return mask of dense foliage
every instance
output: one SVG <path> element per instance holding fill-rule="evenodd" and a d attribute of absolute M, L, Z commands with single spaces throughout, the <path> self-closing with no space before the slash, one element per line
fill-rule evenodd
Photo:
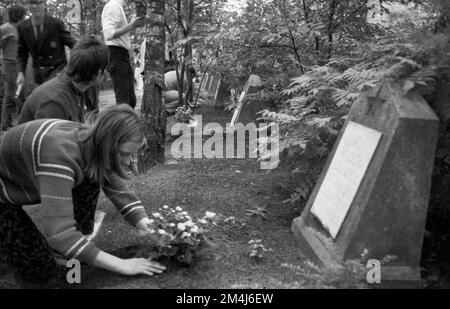
<path fill-rule="evenodd" d="M 269 107 L 261 116 L 266 121 L 278 121 L 282 130 L 282 140 L 280 145 L 286 164 L 292 165 L 293 173 L 299 177 L 299 186 L 290 201 L 294 203 L 306 199 L 314 185 L 350 107 L 361 94 L 383 80 L 391 80 L 400 83 L 404 91 L 417 90 L 432 104 L 440 81 L 447 80 L 449 60 L 449 38 L 445 22 L 450 6 L 444 1 L 360 1 L 356 0 L 340 1 L 274 1 L 250 0 L 241 15 L 229 15 L 227 23 L 214 35 L 205 37 L 205 46 L 211 46 L 210 55 L 216 55 L 212 67 L 222 75 L 239 94 L 249 74 L 259 74 L 265 82 L 264 89 L 258 96 L 249 97 L 250 101 L 261 101 Z M 446 106 L 437 102 L 436 110 L 445 118 Z M 236 104 L 236 98 L 231 98 L 231 105 Z"/>

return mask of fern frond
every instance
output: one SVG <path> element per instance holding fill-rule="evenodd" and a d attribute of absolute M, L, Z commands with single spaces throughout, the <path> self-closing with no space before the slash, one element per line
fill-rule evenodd
<path fill-rule="evenodd" d="M 305 123 L 311 126 L 315 126 L 320 127 L 318 128 L 324 127 L 329 124 L 333 117 L 320 118 L 318 116 L 317 118 L 313 118 Z"/>
<path fill-rule="evenodd" d="M 284 124 L 292 122 L 298 121 L 299 119 L 290 115 L 281 113 L 274 112 L 266 110 L 260 111 L 261 117 L 260 119 L 272 120 L 271 121 Z"/>
<path fill-rule="evenodd" d="M 360 71 L 357 70 L 353 68 L 350 68 L 342 74 L 343 78 L 344 78 L 350 83 L 357 83 L 357 84 L 365 82 L 371 80 L 380 80 L 384 75 L 384 73 L 379 71 L 376 69 L 364 69 Z"/>

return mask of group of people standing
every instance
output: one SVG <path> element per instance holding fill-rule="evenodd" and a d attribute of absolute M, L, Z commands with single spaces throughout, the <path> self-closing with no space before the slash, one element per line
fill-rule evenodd
<path fill-rule="evenodd" d="M 142 204 L 133 192 L 128 189 L 125 181 L 132 157 L 145 143 L 144 130 L 139 117 L 134 111 L 136 104 L 133 80 L 133 72 L 128 51 L 131 47 L 129 32 L 146 24 L 146 18 L 142 17 L 128 23 L 123 6 L 133 0 L 110 0 L 105 4 L 102 14 L 104 41 L 93 35 L 83 37 L 77 42 L 66 28 L 63 22 L 47 14 L 45 0 L 28 0 L 27 4 L 31 17 L 24 20 L 25 8 L 13 5 L 8 11 L 9 22 L 0 28 L 0 46 L 3 50 L 2 74 L 6 89 L 3 104 L 4 116 L 6 111 L 6 126 L 12 125 L 10 115 L 14 107 L 14 97 L 23 87 L 28 58 L 32 57 L 34 81 L 38 85 L 26 99 L 18 118 L 19 125 L 11 128 L 0 136 L 0 257 L 11 269 L 18 284 L 23 287 L 51 287 L 57 267 L 54 257 L 55 253 L 70 259 L 76 259 L 112 271 L 127 275 L 160 273 L 166 268 L 162 265 L 148 259 L 120 259 L 97 248 L 87 237 L 92 231 L 100 188 L 128 222 L 143 232 L 148 232 L 149 219 Z M 98 112 L 98 84 L 105 70 L 109 71 L 113 84 L 117 105 Z M 42 234 L 21 206 L 41 203 L 43 223 Z M 92 121 L 84 124 L 87 112 L 93 112 Z M 68 62 L 65 53 L 65 46 L 72 48 Z"/>
<path fill-rule="evenodd" d="M 134 73 L 131 65 L 129 51 L 131 47 L 129 32 L 145 25 L 146 18 L 138 18 L 129 23 L 123 9 L 124 5 L 131 0 L 111 0 L 105 4 L 102 14 L 102 25 L 104 37 L 104 41 L 93 35 L 81 38 L 76 47 L 77 43 L 62 21 L 51 16 L 47 13 L 45 0 L 28 0 L 27 4 L 30 14 L 30 18 L 24 20 L 26 12 L 24 7 L 17 5 L 10 7 L 7 14 L 9 21 L 0 27 L 0 49 L 2 53 L 2 74 L 5 87 L 4 104 L 6 112 L 4 116 L 3 130 L 12 126 L 12 113 L 19 108 L 19 113 L 23 108 L 16 106 L 15 96 L 24 92 L 25 75 L 29 57 L 32 58 L 33 76 L 35 84 L 41 93 L 49 93 L 39 87 L 51 80 L 63 76 L 73 78 L 77 75 L 76 83 L 85 85 L 74 90 L 85 104 L 82 104 L 87 111 L 93 111 L 98 109 L 98 84 L 106 68 L 109 72 L 113 85 L 117 104 L 128 104 L 134 109 L 136 105 L 136 97 L 134 89 Z M 66 55 L 65 47 L 72 48 L 69 59 L 69 66 Z M 83 57 L 89 63 L 75 63 Z M 87 69 L 95 74 L 79 74 Z M 67 88 L 60 92 L 52 91 L 54 94 L 67 92 Z M 72 76 L 66 72 L 72 67 Z M 34 95 L 31 101 L 35 102 L 38 96 Z M 25 107 L 31 95 L 25 99 Z M 76 66 L 84 66 L 77 71 Z M 68 120 L 77 120 L 77 118 L 68 118 Z M 54 110 L 46 105 L 46 109 Z M 85 54 L 81 58 L 79 54 Z M 58 116 L 51 114 L 47 116 Z M 30 120 L 29 116 L 25 119 Z"/>

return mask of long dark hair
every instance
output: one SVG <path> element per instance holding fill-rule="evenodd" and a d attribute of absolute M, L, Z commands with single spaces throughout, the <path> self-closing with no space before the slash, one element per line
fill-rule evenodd
<path fill-rule="evenodd" d="M 121 104 L 115 106 L 109 107 L 99 113 L 93 125 L 89 125 L 88 134 L 81 140 L 85 142 L 91 143 L 93 148 L 92 157 L 85 171 L 87 177 L 93 181 L 101 184 L 108 180 L 111 173 L 115 173 L 122 178 L 128 178 L 127 173 L 121 168 L 119 160 L 119 148 L 123 143 L 131 141 L 141 143 L 144 139 L 144 130 L 143 125 L 139 117 L 128 104 Z"/>

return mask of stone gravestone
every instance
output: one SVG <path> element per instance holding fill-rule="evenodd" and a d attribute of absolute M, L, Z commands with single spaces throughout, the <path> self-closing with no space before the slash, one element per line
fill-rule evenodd
<path fill-rule="evenodd" d="M 259 76 L 255 75 L 251 75 L 246 83 L 244 88 L 239 98 L 238 105 L 235 109 L 231 122 L 231 126 L 233 126 L 237 123 L 243 123 L 244 125 L 250 123 L 255 123 L 257 118 L 258 118 L 257 113 L 265 108 L 262 104 L 252 103 L 245 102 L 248 95 L 256 93 L 260 91 L 262 86 L 261 80 Z"/>
<path fill-rule="evenodd" d="M 394 260 L 381 267 L 381 282 L 396 285 L 420 283 L 420 263 L 436 144 L 438 133 L 439 120 L 423 98 L 412 91 L 402 95 L 402 90 L 394 84 L 383 83 L 361 96 L 355 103 L 319 180 L 311 195 L 301 216 L 295 219 L 292 224 L 292 229 L 305 253 L 315 262 L 323 266 L 334 265 L 345 260 L 360 258 L 364 252 L 367 259 L 381 261 L 388 256 L 395 256 Z"/>
<path fill-rule="evenodd" d="M 214 98 L 214 107 L 218 109 L 223 109 L 225 106 L 225 102 L 227 99 L 231 94 L 230 90 L 228 89 L 228 85 L 221 79 L 220 78 L 217 88 Z"/>

